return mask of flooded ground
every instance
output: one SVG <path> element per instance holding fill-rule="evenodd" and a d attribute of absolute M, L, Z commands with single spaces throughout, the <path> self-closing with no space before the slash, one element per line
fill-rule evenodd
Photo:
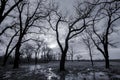
<path fill-rule="evenodd" d="M 49 63 L 44 63 L 37 65 L 23 65 L 19 68 L 21 69 L 15 69 L 9 68 L 12 66 L 4 68 L 0 67 L 0 80 L 120 80 L 120 75 L 119 71 L 115 71 L 118 70 L 120 70 L 119 67 L 120 66 L 119 64 L 118 66 L 119 62 L 115 63 L 114 61 L 114 64 L 110 66 L 114 68 L 114 69 L 107 70 L 103 68 L 100 67 L 104 65 L 100 65 L 97 67 L 96 65 L 96 68 L 89 67 L 87 63 L 82 64 L 82 66 L 78 65 L 75 64 L 78 64 L 74 62 L 73 64 L 68 63 L 67 62 L 66 67 L 68 71 L 66 72 L 59 73 L 58 70 L 58 63 L 56 62 L 51 62 Z"/>

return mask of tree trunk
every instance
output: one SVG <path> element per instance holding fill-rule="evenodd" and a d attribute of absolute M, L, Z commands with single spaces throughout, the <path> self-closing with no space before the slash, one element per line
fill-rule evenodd
<path fill-rule="evenodd" d="M 71 56 L 71 61 L 75 61 L 73 59 L 73 52 Z"/>
<path fill-rule="evenodd" d="M 5 55 L 4 57 L 2 66 L 6 66 L 7 58 Z"/>
<path fill-rule="evenodd" d="M 104 45 L 105 57 L 105 68 L 108 69 L 109 69 L 109 56 L 108 49 L 108 45 L 106 44 Z"/>
<path fill-rule="evenodd" d="M 65 80 L 66 74 L 65 73 L 61 73 L 60 76 L 60 80 Z"/>
<path fill-rule="evenodd" d="M 37 58 L 37 51 L 35 54 L 35 64 L 36 66 L 38 61 Z"/>
<path fill-rule="evenodd" d="M 110 68 L 109 59 L 108 55 L 105 59 L 105 65 L 106 69 L 109 69 Z"/>
<path fill-rule="evenodd" d="M 9 56 L 8 55 L 4 55 L 3 63 L 2 66 L 6 66 L 7 61 Z"/>
<path fill-rule="evenodd" d="M 28 56 L 27 59 L 28 63 L 30 63 L 30 58 Z"/>
<path fill-rule="evenodd" d="M 93 62 L 92 53 L 90 46 L 89 47 L 89 51 L 91 63 L 92 67 L 94 66 Z"/>
<path fill-rule="evenodd" d="M 93 62 L 92 55 L 90 56 L 91 58 L 90 57 L 92 68 L 94 66 Z"/>
<path fill-rule="evenodd" d="M 19 53 L 15 53 L 15 57 L 14 64 L 13 68 L 19 68 Z"/>
<path fill-rule="evenodd" d="M 36 56 L 35 61 L 35 65 L 37 65 L 38 61 Z"/>
<path fill-rule="evenodd" d="M 65 71 L 65 64 L 66 56 L 66 52 L 63 52 L 61 57 L 60 64 L 60 71 Z"/>
<path fill-rule="evenodd" d="M 19 66 L 20 54 L 19 50 L 20 50 L 21 43 L 17 42 L 19 43 L 16 45 L 15 55 L 14 64 L 13 68 L 19 68 Z"/>

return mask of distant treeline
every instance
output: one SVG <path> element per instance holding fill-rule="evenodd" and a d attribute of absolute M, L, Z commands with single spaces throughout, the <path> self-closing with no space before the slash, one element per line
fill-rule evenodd
<path fill-rule="evenodd" d="M 28 58 L 26 57 L 24 58 L 23 57 L 20 57 L 20 64 L 32 64 L 32 63 L 34 64 L 34 63 L 36 64 L 37 63 L 38 64 L 38 63 L 48 63 L 48 62 L 53 61 L 52 59 L 44 58 L 44 59 L 43 58 L 37 59 L 37 62 L 36 62 L 36 59 L 34 58 L 30 58 L 28 62 Z M 14 63 L 14 57 L 11 56 L 8 58 L 7 64 L 13 64 Z M 4 56 L 0 56 L 0 64 L 2 64 L 3 63 Z M 54 59 L 54 60 L 56 60 Z"/>
<path fill-rule="evenodd" d="M 35 59 L 36 58 L 31 58 L 29 62 L 26 56 L 24 59 L 22 56 L 20 59 L 20 64 L 34 64 L 36 62 Z M 43 59 L 41 58 L 37 60 L 37 64 L 42 63 L 47 63 L 51 61 L 61 61 L 59 60 L 53 59 L 49 60 L 51 59 L 47 60 L 49 59 Z M 7 64 L 13 64 L 14 60 L 14 57 L 10 56 L 8 60 Z M 82 60 L 66 60 L 69 61 L 76 61 L 85 62 L 89 62 L 91 60 L 80 59 Z M 0 56 L 0 64 L 2 64 L 4 57 L 2 56 Z M 101 62 L 106 60 L 101 59 L 99 60 L 92 60 L 95 62 Z M 118 62 L 120 61 L 120 59 L 112 59 L 109 61 L 113 61 Z"/>

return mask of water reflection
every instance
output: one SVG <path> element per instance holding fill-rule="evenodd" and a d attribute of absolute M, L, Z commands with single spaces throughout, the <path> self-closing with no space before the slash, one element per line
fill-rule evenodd
<path fill-rule="evenodd" d="M 71 71 L 68 72 L 70 73 L 62 73 L 58 74 L 60 73 L 55 73 L 54 70 L 54 68 L 48 67 L 50 68 L 43 67 L 45 66 L 37 65 L 31 65 L 31 67 L 30 65 L 28 69 L 30 73 L 31 72 L 34 72 L 35 76 L 37 74 L 44 74 L 44 76 L 45 76 L 47 80 L 116 80 L 116 79 L 120 80 L 120 75 L 116 75 L 118 76 L 111 74 L 113 75 L 109 76 L 108 72 L 104 72 L 96 70 L 96 71 L 92 69 L 86 69 L 82 71 L 77 72 Z"/>
<path fill-rule="evenodd" d="M 52 68 L 48 68 L 46 74 L 47 80 L 58 80 L 59 78 L 59 76 L 55 74 L 52 70 Z"/>
<path fill-rule="evenodd" d="M 61 73 L 63 74 L 60 74 L 60 80 L 65 80 L 66 73 L 65 75 L 65 73 Z"/>
<path fill-rule="evenodd" d="M 76 74 L 70 74 L 72 73 L 68 74 L 61 74 L 60 76 L 60 80 L 110 80 L 108 76 L 105 72 L 91 72 L 84 74 L 86 73 L 80 73 L 80 72 Z"/>
<path fill-rule="evenodd" d="M 29 68 L 30 71 L 36 70 L 42 68 L 41 65 L 30 65 Z"/>

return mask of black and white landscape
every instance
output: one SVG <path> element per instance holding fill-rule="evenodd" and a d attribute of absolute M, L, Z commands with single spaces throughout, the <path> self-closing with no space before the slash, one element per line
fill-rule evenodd
<path fill-rule="evenodd" d="M 120 0 L 0 0 L 0 80 L 120 80 Z"/>

